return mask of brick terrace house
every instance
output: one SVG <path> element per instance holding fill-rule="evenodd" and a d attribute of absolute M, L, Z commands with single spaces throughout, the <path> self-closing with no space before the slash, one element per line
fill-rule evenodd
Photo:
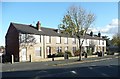
<path fill-rule="evenodd" d="M 6 39 L 6 54 L 14 55 L 14 60 L 18 62 L 29 61 L 31 60 L 32 58 L 32 61 L 39 61 L 45 58 L 47 58 L 47 55 L 54 54 L 56 54 L 60 52 L 65 52 L 66 50 L 70 51 L 73 56 L 74 56 L 74 52 L 79 48 L 78 40 L 75 36 L 71 36 L 71 37 L 62 33 L 57 29 L 41 27 L 41 25 L 39 21 L 38 22 L 35 26 L 23 24 L 11 23 L 10 24 L 9 28 L 5 37 Z M 91 36 L 88 34 L 87 34 L 83 43 L 83 49 L 87 52 L 88 49 L 90 49 L 93 51 L 91 52 L 101 51 L 106 52 L 106 40 L 101 37 L 95 36 Z M 31 59 L 30 58 L 29 56 L 31 56 Z M 82 41 L 83 37 L 81 40 Z"/>

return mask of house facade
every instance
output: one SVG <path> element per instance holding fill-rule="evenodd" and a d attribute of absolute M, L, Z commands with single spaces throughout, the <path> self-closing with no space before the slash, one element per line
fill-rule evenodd
<path fill-rule="evenodd" d="M 48 57 L 48 55 L 56 54 L 61 52 L 70 51 L 73 56 L 74 56 L 74 52 L 79 49 L 79 45 L 78 40 L 75 36 L 71 36 L 71 37 L 66 35 L 62 33 L 57 29 L 41 27 L 41 25 L 39 21 L 38 22 L 36 25 L 36 27 L 31 25 L 20 24 L 14 23 L 10 23 L 10 25 L 5 38 L 6 38 L 6 54 L 14 55 L 14 60 L 19 62 L 30 61 L 39 61 L 43 59 Z M 82 51 L 88 52 L 88 49 L 91 50 L 92 53 L 94 53 L 98 51 L 101 51 L 106 52 L 106 40 L 101 37 L 95 36 L 90 36 L 89 34 L 85 36 L 84 41 L 82 47 Z M 81 42 L 83 40 L 82 36 L 81 38 Z"/>

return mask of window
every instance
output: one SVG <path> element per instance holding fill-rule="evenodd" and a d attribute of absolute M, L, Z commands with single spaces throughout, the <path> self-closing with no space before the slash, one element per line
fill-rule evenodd
<path fill-rule="evenodd" d="M 72 38 L 72 43 L 75 44 L 76 44 L 76 39 L 74 38 Z"/>
<path fill-rule="evenodd" d="M 21 40 L 19 40 L 23 43 L 25 43 L 26 42 L 25 37 L 26 39 L 25 34 L 21 34 L 21 38 L 20 36 Z"/>
<path fill-rule="evenodd" d="M 65 46 L 65 51 L 69 50 L 68 49 L 68 45 L 66 48 Z"/>
<path fill-rule="evenodd" d="M 40 43 L 41 41 L 41 35 L 33 35 L 34 39 L 35 37 L 36 43 Z"/>
<path fill-rule="evenodd" d="M 68 44 L 68 38 L 66 36 L 65 40 L 65 44 Z"/>
<path fill-rule="evenodd" d="M 88 44 L 87 41 L 87 39 L 85 39 L 86 43 L 86 46 Z"/>
<path fill-rule="evenodd" d="M 105 49 L 106 48 L 102 47 L 102 51 L 105 52 L 104 48 Z"/>
<path fill-rule="evenodd" d="M 57 39 L 56 43 L 61 43 L 61 37 L 56 37 L 56 41 Z"/>
<path fill-rule="evenodd" d="M 100 44 L 100 39 L 99 41 L 99 46 Z"/>
<path fill-rule="evenodd" d="M 40 36 L 40 44 L 41 42 L 41 34 Z"/>
<path fill-rule="evenodd" d="M 41 47 L 36 47 L 35 50 L 35 56 L 41 56 Z"/>
<path fill-rule="evenodd" d="M 104 39 L 102 42 L 102 45 L 104 45 Z"/>
<path fill-rule="evenodd" d="M 49 46 L 47 46 L 47 55 L 50 55 L 51 53 L 51 47 Z"/>
<path fill-rule="evenodd" d="M 62 52 L 62 47 L 57 47 L 57 53 L 58 53 Z"/>
<path fill-rule="evenodd" d="M 75 53 L 76 49 L 76 47 L 73 47 L 73 53 Z"/>
<path fill-rule="evenodd" d="M 50 36 L 46 36 L 46 43 L 51 43 L 51 37 Z"/>

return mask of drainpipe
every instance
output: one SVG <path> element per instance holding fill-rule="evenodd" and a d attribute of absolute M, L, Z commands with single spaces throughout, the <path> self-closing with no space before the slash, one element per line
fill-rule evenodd
<path fill-rule="evenodd" d="M 46 57 L 45 54 L 46 56 L 45 46 L 46 48 L 45 39 L 45 34 L 43 37 L 43 48 L 44 58 L 46 58 Z"/>

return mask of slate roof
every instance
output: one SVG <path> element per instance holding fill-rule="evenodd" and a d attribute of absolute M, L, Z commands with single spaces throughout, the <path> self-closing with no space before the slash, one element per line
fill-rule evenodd
<path fill-rule="evenodd" d="M 37 35 L 42 34 L 46 34 L 42 31 L 39 31 L 32 26 L 31 25 L 19 24 L 15 23 L 11 23 L 17 30 L 18 32 L 28 34 L 39 34 Z"/>
<path fill-rule="evenodd" d="M 31 34 L 44 35 L 51 36 L 55 36 L 68 37 L 68 35 L 60 33 L 57 33 L 57 29 L 49 28 L 41 27 L 41 31 L 38 31 L 36 27 L 31 25 L 20 24 L 16 23 L 11 23 L 17 30 L 18 32 L 27 34 Z M 94 39 L 99 39 L 103 40 L 103 38 L 100 38 L 96 36 L 92 37 L 91 36 L 87 34 L 85 37 L 85 38 Z M 73 37 L 75 37 L 74 35 Z"/>

